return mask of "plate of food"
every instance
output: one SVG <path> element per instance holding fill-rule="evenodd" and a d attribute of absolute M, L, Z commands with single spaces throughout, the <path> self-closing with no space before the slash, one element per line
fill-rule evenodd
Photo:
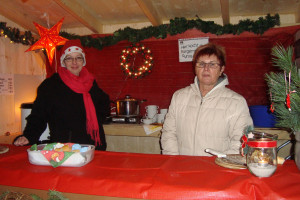
<path fill-rule="evenodd" d="M 208 148 L 204 150 L 206 151 L 204 152 L 217 156 L 215 160 L 215 163 L 220 166 L 227 168 L 234 169 L 247 169 L 246 161 L 246 157 L 241 155 L 242 154 L 225 154 L 221 152 Z"/>
<path fill-rule="evenodd" d="M 29 161 L 31 164 L 58 167 L 58 166 L 73 167 L 80 167 L 85 165 L 92 161 L 94 156 L 95 146 L 93 145 L 80 144 L 68 143 L 52 143 L 48 144 L 33 145 L 27 149 Z"/>
<path fill-rule="evenodd" d="M 3 154 L 9 151 L 9 148 L 6 146 L 4 146 L 0 145 L 0 154 Z"/>
<path fill-rule="evenodd" d="M 226 157 L 216 157 L 215 162 L 218 165 L 226 168 L 235 169 L 247 169 L 246 161 L 246 157 L 241 156 L 243 155 L 237 154 L 227 154 Z"/>

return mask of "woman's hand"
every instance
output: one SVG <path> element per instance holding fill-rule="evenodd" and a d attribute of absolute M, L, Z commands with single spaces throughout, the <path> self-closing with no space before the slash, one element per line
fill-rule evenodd
<path fill-rule="evenodd" d="M 29 140 L 24 136 L 22 136 L 18 138 L 14 141 L 13 145 L 14 144 L 16 146 L 23 146 L 29 144 Z"/>

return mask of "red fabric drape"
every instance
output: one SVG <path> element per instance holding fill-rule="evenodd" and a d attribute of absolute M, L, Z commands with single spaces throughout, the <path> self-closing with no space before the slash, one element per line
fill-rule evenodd
<path fill-rule="evenodd" d="M 29 147 L 17 147 L 8 145 L 10 149 L 8 153 L 4 154 L 0 154 L 0 185 L 47 190 L 56 190 L 62 192 L 106 196 L 144 199 L 254 199 L 300 199 L 300 194 L 297 188 L 300 188 L 300 172 L 297 168 L 294 161 L 288 160 L 283 165 L 279 165 L 274 175 L 268 178 L 259 178 L 252 175 L 247 169 L 241 170 L 223 168 L 214 163 L 214 157 L 180 156 L 171 156 L 147 154 L 122 153 L 114 152 L 104 152 L 96 151 L 93 160 L 88 164 L 80 168 L 72 167 L 60 167 L 54 168 L 50 166 L 41 166 L 33 165 L 29 163 L 26 150 Z"/>

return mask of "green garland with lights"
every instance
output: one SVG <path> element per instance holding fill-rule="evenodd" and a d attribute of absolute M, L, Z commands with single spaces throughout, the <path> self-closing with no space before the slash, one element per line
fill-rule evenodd
<path fill-rule="evenodd" d="M 120 64 L 121 68 L 125 75 L 131 78 L 141 78 L 151 73 L 153 65 L 153 57 L 150 49 L 145 47 L 143 44 L 136 43 L 129 46 L 122 50 L 121 56 L 120 59 Z M 136 65 L 135 63 L 135 59 L 137 55 L 141 55 L 143 59 L 143 63 L 140 65 Z"/>
<path fill-rule="evenodd" d="M 8 27 L 6 26 L 6 22 L 0 22 L 0 36 L 8 37 L 10 39 L 11 43 L 20 43 L 26 45 L 31 45 L 35 43 L 36 41 L 32 35 L 33 34 L 29 31 L 25 31 L 24 33 L 21 33 L 19 29 L 15 28 Z"/>
<path fill-rule="evenodd" d="M 69 39 L 80 39 L 83 46 L 88 47 L 93 47 L 100 50 L 104 47 L 114 45 L 121 41 L 126 40 L 133 43 L 136 43 L 152 37 L 159 39 L 163 39 L 167 37 L 167 35 L 176 35 L 184 32 L 190 29 L 196 29 L 206 33 L 210 33 L 218 35 L 229 34 L 238 35 L 245 31 L 252 32 L 256 34 L 262 34 L 269 29 L 277 25 L 280 26 L 280 18 L 278 13 L 273 16 L 269 14 L 264 17 L 259 17 L 259 19 L 254 21 L 249 19 L 240 20 L 238 24 L 227 24 L 223 26 L 217 24 L 212 21 L 203 21 L 197 15 L 197 19 L 188 20 L 185 18 L 177 18 L 171 19 L 169 24 L 164 24 L 157 26 L 150 26 L 140 29 L 135 29 L 128 27 L 116 31 L 111 35 L 103 37 L 81 36 L 64 32 L 60 32 L 60 36 Z M 7 37 L 14 43 L 20 43 L 26 45 L 33 45 L 36 41 L 29 30 L 22 34 L 21 34 L 19 30 L 20 29 L 7 27 L 5 22 L 0 22 L 0 35 Z"/>

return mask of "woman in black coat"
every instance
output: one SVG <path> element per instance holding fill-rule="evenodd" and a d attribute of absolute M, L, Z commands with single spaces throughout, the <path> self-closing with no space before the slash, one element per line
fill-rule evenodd
<path fill-rule="evenodd" d="M 68 40 L 62 50 L 62 55 L 60 59 L 61 65 L 58 69 L 58 73 L 56 73 L 42 82 L 37 91 L 37 96 L 34 102 L 31 114 L 26 118 L 27 123 L 22 135 L 17 137 L 13 143 L 17 146 L 30 145 L 38 143 L 40 137 L 46 128 L 48 123 L 50 134 L 50 142 L 59 142 L 64 143 L 69 142 L 83 144 L 92 144 L 96 146 L 96 150 L 106 150 L 106 143 L 104 131 L 102 125 L 105 119 L 110 113 L 110 103 L 109 96 L 99 88 L 93 76 L 87 70 L 84 66 L 86 65 L 85 55 L 79 40 Z"/>

